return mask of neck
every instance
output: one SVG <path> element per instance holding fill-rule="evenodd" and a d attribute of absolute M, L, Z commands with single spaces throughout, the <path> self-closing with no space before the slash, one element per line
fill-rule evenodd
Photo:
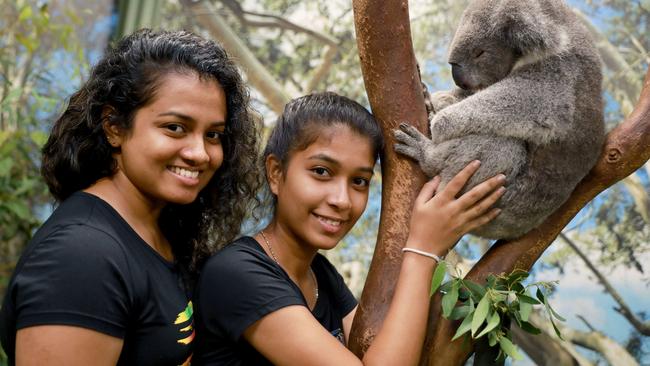
<path fill-rule="evenodd" d="M 123 174 L 118 171 L 115 175 L 101 179 L 83 191 L 90 193 L 102 199 L 112 206 L 143 240 L 167 260 L 172 260 L 173 257 L 170 245 L 164 237 L 158 224 L 158 220 L 161 212 L 165 205 L 164 203 L 155 201 L 145 196 L 134 187 Z"/>
<path fill-rule="evenodd" d="M 274 220 L 263 231 L 272 249 L 272 253 L 266 244 L 264 238 L 259 242 L 264 243 L 265 249 L 272 258 L 274 253 L 278 262 L 289 275 L 298 278 L 303 278 L 310 275 L 308 274 L 312 262 L 318 250 L 303 244 L 292 235 L 281 225 Z"/>

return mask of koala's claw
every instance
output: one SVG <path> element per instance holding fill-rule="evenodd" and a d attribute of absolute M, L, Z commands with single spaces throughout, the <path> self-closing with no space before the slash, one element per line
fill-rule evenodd
<path fill-rule="evenodd" d="M 399 153 L 407 156 L 416 160 L 419 160 L 423 155 L 422 147 L 424 146 L 426 137 L 411 125 L 404 123 L 399 124 L 400 129 L 394 131 L 394 136 L 397 142 L 394 145 L 395 151 Z"/>

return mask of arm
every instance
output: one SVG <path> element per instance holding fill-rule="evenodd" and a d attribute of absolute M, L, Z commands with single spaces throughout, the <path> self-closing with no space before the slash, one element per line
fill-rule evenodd
<path fill-rule="evenodd" d="M 304 306 L 288 306 L 266 315 L 244 331 L 244 336 L 254 347 L 274 364 L 281 365 L 414 365 L 418 362 L 424 338 L 428 314 L 430 284 L 435 264 L 434 260 L 411 253 L 405 253 L 395 294 L 384 324 L 361 362 L 353 354 L 326 331 Z M 498 210 L 488 210 L 504 192 L 498 189 L 504 182 L 498 178 L 493 178 L 477 186 L 459 198 L 455 198 L 471 175 L 476 171 L 479 165 L 471 165 L 458 174 L 439 194 L 433 196 L 439 181 L 438 177 L 425 185 L 415 203 L 407 246 L 442 255 L 452 247 L 463 234 L 489 221 L 497 215 Z"/>
<path fill-rule="evenodd" d="M 572 121 L 575 107 L 575 96 L 571 91 L 572 83 L 553 80 L 533 82 L 522 78 L 509 77 L 455 104 L 448 106 L 435 115 L 431 123 L 432 141 L 436 143 L 472 134 L 490 135 L 514 138 L 538 144 L 544 144 L 555 139 L 562 138 L 562 135 L 573 128 Z"/>
<path fill-rule="evenodd" d="M 114 337 L 88 329 L 71 326 L 47 325 L 24 328 L 18 331 L 16 337 L 16 366 L 35 366 L 46 365 L 59 366 L 116 365 L 123 345 L 123 339 Z"/>

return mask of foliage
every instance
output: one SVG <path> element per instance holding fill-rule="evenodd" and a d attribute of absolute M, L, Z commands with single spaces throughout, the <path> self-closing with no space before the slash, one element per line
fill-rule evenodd
<path fill-rule="evenodd" d="M 518 327 L 531 334 L 538 334 L 542 332 L 528 320 L 533 310 L 533 306 L 543 304 L 552 325 L 558 337 L 562 338 L 553 318 L 561 321 L 565 321 L 549 304 L 543 289 L 547 291 L 552 289 L 552 283 L 546 282 L 536 282 L 525 286 L 522 282 L 530 275 L 526 271 L 516 270 L 506 275 L 488 275 L 486 284 L 482 285 L 460 277 L 460 272 L 450 281 L 440 286 L 446 271 L 447 264 L 443 261 L 437 266 L 432 283 L 432 292 L 439 290 L 444 294 L 442 298 L 442 313 L 445 318 L 453 320 L 461 320 L 452 341 L 464 336 L 476 339 L 486 336 L 490 347 L 499 346 L 500 350 L 497 359 L 508 357 L 518 360 L 522 358 L 513 344 L 510 328 L 513 319 Z M 536 298 L 533 298 L 530 292 L 532 288 L 536 288 Z"/>

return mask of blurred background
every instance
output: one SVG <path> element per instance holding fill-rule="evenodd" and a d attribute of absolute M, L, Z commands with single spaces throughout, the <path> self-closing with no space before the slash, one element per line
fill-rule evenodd
<path fill-rule="evenodd" d="M 39 175 L 40 151 L 53 121 L 65 106 L 71 93 L 83 82 L 89 70 L 111 41 L 142 27 L 191 30 L 221 42 L 238 63 L 249 84 L 254 105 L 267 131 L 287 100 L 310 92 L 328 90 L 344 94 L 368 106 L 358 59 L 351 0 L 219 0 L 191 1 L 169 0 L 58 0 L 52 1 L 0 0 L 0 299 L 20 253 L 37 227 L 52 213 L 53 201 Z M 527 357 L 524 361 L 508 362 L 514 365 L 650 365 L 650 196 L 650 163 L 605 192 L 584 208 L 533 268 L 532 280 L 558 281 L 550 302 L 567 321 L 560 325 L 565 341 L 559 340 L 552 331 L 539 336 L 514 335 Z M 608 130 L 620 123 L 636 103 L 649 64 L 650 4 L 649 0 L 569 0 L 582 21 L 589 27 L 604 62 L 604 90 Z M 409 2 L 413 42 L 424 80 L 430 91 L 449 89 L 453 84 L 445 56 L 453 31 L 467 0 L 413 0 Z M 355 294 L 360 295 L 373 250 L 379 216 L 381 183 L 379 176 L 373 183 L 367 212 L 338 248 L 326 254 L 340 269 Z M 468 236 L 457 247 L 456 260 L 460 268 L 469 268 L 492 243 Z M 6 363 L 0 350 L 0 366 Z M 259 224 L 251 222 L 248 231 Z"/>

